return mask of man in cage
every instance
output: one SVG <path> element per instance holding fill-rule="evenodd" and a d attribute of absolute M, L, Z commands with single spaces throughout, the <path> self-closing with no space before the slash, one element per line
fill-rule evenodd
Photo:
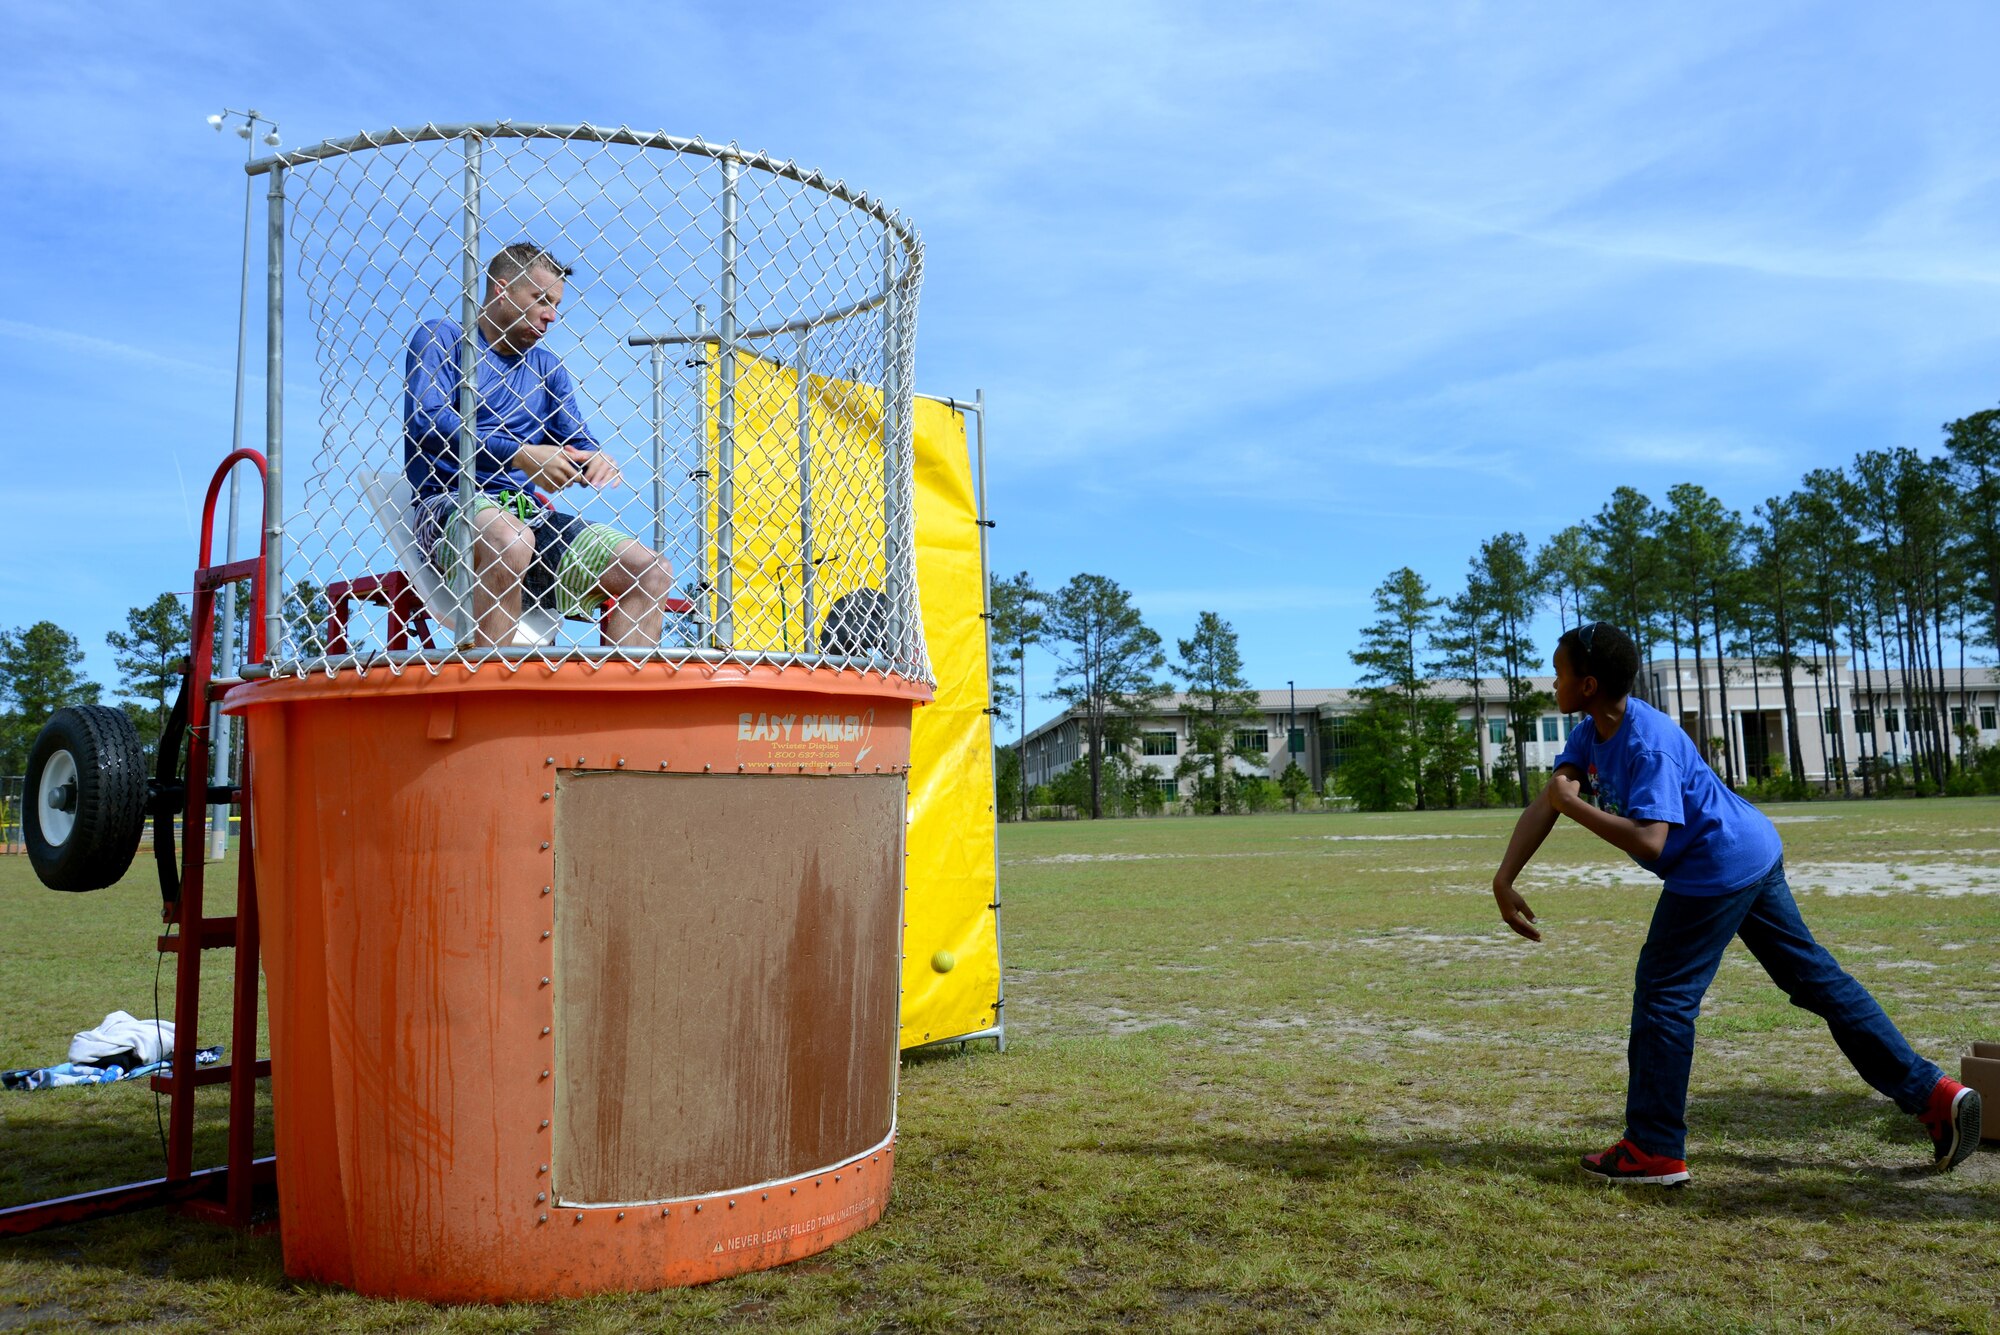
<path fill-rule="evenodd" d="M 578 484 L 599 488 L 618 484 L 620 472 L 592 435 L 577 405 L 573 382 L 558 357 L 541 343 L 557 315 L 569 269 L 535 242 L 521 241 L 502 248 L 488 263 L 485 295 L 476 320 L 476 445 L 470 525 L 474 643 L 482 647 L 512 643 L 525 599 L 562 616 L 593 618 L 607 598 L 615 602 L 603 619 L 604 639 L 615 646 L 656 646 L 672 578 L 670 564 L 630 534 L 556 510 L 544 494 Z M 467 534 L 458 497 L 462 326 L 449 318 L 421 322 L 408 338 L 404 379 L 405 471 L 415 497 L 412 520 L 417 546 L 440 574 L 450 580 Z"/>

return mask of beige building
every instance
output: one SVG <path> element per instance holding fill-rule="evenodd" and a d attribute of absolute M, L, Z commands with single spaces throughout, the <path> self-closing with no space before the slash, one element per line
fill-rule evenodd
<path fill-rule="evenodd" d="M 1704 659 L 1699 687 L 1693 658 L 1680 660 L 1654 660 L 1644 669 L 1652 701 L 1699 741 L 1719 771 L 1728 771 L 1717 738 L 1726 738 L 1738 780 L 1764 776 L 1773 764 L 1788 765 L 1790 741 L 1780 674 L 1774 664 L 1727 658 L 1720 682 L 1713 659 Z M 1845 656 L 1824 665 L 1801 663 L 1792 674 L 1804 776 L 1809 782 L 1839 775 L 1837 729 L 1850 767 L 1873 755 L 1907 766 L 1912 751 L 1909 702 L 1900 676 L 1877 669 L 1865 675 Z M 1258 690 L 1256 716 L 1239 728 L 1238 750 L 1265 753 L 1264 766 L 1237 765 L 1239 772 L 1279 777 L 1294 755 L 1318 790 L 1342 760 L 1344 718 L 1361 708 L 1362 694 L 1352 689 Z M 1190 748 L 1193 721 L 1186 696 L 1175 694 L 1140 721 L 1131 759 L 1163 793 L 1176 800 L 1189 794 L 1192 784 L 1175 780 L 1175 770 Z M 1484 766 L 1513 753 L 1503 681 L 1484 681 L 1478 696 L 1462 681 L 1433 682 L 1433 693 L 1457 703 L 1461 726 L 1475 733 Z M 2000 669 L 1967 667 L 1962 685 L 1956 668 L 1946 672 L 1946 702 L 1953 728 L 1969 722 L 1980 745 L 2000 745 Z M 1086 754 L 1087 739 L 1077 711 L 1068 710 L 1032 729 L 1025 738 L 1024 759 L 1028 785 L 1044 784 Z M 1529 770 L 1549 770 L 1576 720 L 1549 709 L 1538 714 L 1523 745 Z M 1553 677 L 1533 676 L 1532 688 L 1553 697 Z"/>

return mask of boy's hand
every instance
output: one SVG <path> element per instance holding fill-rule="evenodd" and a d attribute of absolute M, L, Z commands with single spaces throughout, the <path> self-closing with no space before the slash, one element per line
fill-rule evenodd
<path fill-rule="evenodd" d="M 1542 936 L 1535 924 L 1536 916 L 1525 900 L 1513 887 L 1510 880 L 1496 879 L 1492 888 L 1503 921 L 1517 934 L 1532 941 L 1541 942 Z"/>
<path fill-rule="evenodd" d="M 1553 809 L 1560 814 L 1569 815 L 1578 807 L 1585 805 L 1581 792 L 1581 785 L 1575 777 L 1560 770 L 1550 776 L 1546 789 Z"/>

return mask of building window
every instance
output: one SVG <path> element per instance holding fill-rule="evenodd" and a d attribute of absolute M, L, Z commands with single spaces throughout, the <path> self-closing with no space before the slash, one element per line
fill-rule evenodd
<path fill-rule="evenodd" d="M 1174 777 L 1166 775 L 1149 775 L 1145 780 L 1148 789 L 1170 800 L 1178 798 L 1179 794 L 1178 782 Z"/>
<path fill-rule="evenodd" d="M 1576 728 L 1578 721 L 1578 716 L 1574 714 L 1563 714 L 1562 719 L 1562 729 L 1565 736 Z"/>
<path fill-rule="evenodd" d="M 1541 720 L 1541 741 L 1546 742 L 1558 742 L 1562 740 L 1561 721 L 1555 716 L 1543 716 Z"/>
<path fill-rule="evenodd" d="M 1142 734 L 1142 754 L 1148 756 L 1173 756 L 1177 754 L 1177 734 L 1170 731 L 1149 731 Z"/>
<path fill-rule="evenodd" d="M 1961 706 L 1953 706 L 1950 711 L 1951 725 L 1954 731 L 1964 726 L 1966 719 L 1966 710 Z"/>
<path fill-rule="evenodd" d="M 1330 773 L 1340 768 L 1346 757 L 1347 735 L 1347 720 L 1341 716 L 1322 716 L 1320 723 L 1320 753 L 1325 773 Z"/>
<path fill-rule="evenodd" d="M 1234 734 L 1234 749 L 1240 753 L 1256 752 L 1261 753 L 1269 751 L 1269 738 L 1268 729 L 1237 729 Z"/>
<path fill-rule="evenodd" d="M 1457 721 L 1459 731 L 1463 734 L 1471 734 L 1475 728 L 1475 721 L 1470 718 L 1460 718 Z"/>
<path fill-rule="evenodd" d="M 1900 731 L 1898 710 L 1894 708 L 1887 708 L 1884 712 L 1884 718 L 1886 730 L 1892 733 Z"/>
<path fill-rule="evenodd" d="M 1507 739 L 1506 730 L 1506 721 L 1502 718 L 1488 719 L 1488 729 L 1489 741 L 1495 745 L 1504 744 Z"/>
<path fill-rule="evenodd" d="M 1856 709 L 1855 714 L 1855 727 L 1858 732 L 1866 734 L 1872 734 L 1874 730 L 1874 717 L 1872 709 Z"/>
<path fill-rule="evenodd" d="M 1838 708 L 1829 707 L 1823 715 L 1823 728 L 1829 734 L 1834 734 L 1840 732 L 1840 713 Z"/>
<path fill-rule="evenodd" d="M 1980 726 L 1982 730 L 1993 731 L 1996 727 L 1996 707 L 1991 705 L 1980 705 L 1979 710 Z"/>

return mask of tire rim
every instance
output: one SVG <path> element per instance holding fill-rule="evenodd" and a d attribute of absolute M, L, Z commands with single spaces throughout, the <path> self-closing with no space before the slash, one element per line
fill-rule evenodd
<path fill-rule="evenodd" d="M 49 757 L 41 774 L 37 797 L 37 812 L 39 828 L 46 842 L 52 847 L 59 847 L 66 843 L 75 826 L 79 770 L 73 756 L 67 749 L 54 751 Z M 62 810 L 56 804 L 58 790 L 65 786 L 69 789 L 69 810 Z"/>

